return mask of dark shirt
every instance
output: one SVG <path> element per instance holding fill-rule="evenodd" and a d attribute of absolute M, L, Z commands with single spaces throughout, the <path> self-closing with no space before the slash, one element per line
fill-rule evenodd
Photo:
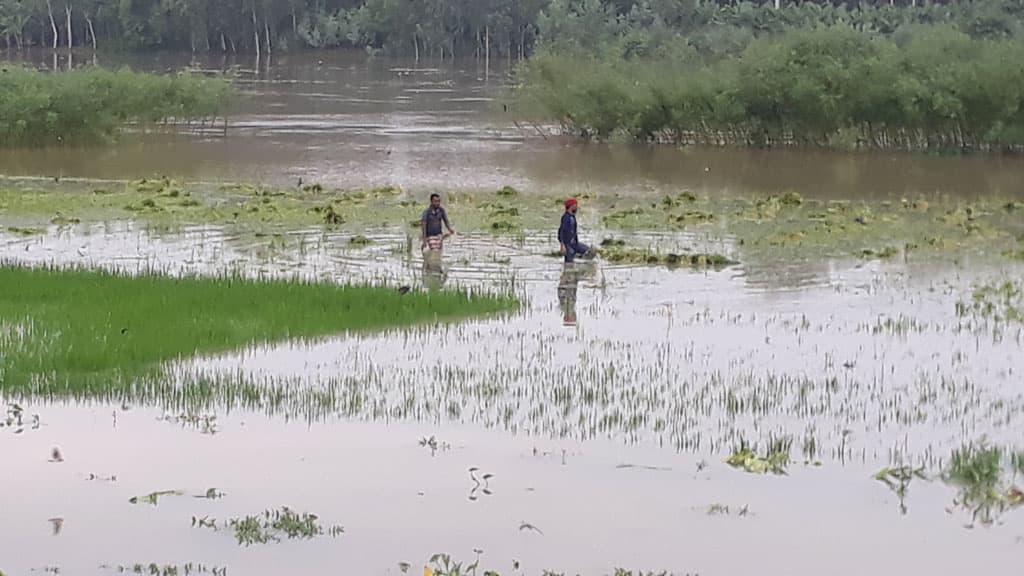
<path fill-rule="evenodd" d="M 564 244 L 572 246 L 578 243 L 576 216 L 566 210 L 562 217 L 558 233 L 558 237 L 560 244 Z"/>
<path fill-rule="evenodd" d="M 449 222 L 444 208 L 442 207 L 435 209 L 431 207 L 426 209 L 422 215 L 422 222 L 425 223 L 425 234 L 427 237 L 434 236 L 438 236 L 443 233 L 442 226 L 442 222 L 450 228 L 451 226 Z"/>

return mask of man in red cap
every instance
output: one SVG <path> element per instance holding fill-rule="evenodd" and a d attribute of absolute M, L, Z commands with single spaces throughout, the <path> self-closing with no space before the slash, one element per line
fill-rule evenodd
<path fill-rule="evenodd" d="M 578 241 L 576 214 L 578 207 L 578 203 L 576 198 L 569 198 L 564 203 L 565 211 L 562 217 L 558 233 L 558 237 L 560 244 L 560 252 L 564 257 L 566 263 L 571 263 L 577 255 L 583 255 L 589 252 L 589 248 Z"/>

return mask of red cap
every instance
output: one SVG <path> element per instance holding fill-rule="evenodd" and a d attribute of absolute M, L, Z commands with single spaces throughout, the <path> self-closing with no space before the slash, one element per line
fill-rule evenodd
<path fill-rule="evenodd" d="M 568 198 L 564 203 L 565 207 L 568 208 L 578 203 L 576 198 Z"/>

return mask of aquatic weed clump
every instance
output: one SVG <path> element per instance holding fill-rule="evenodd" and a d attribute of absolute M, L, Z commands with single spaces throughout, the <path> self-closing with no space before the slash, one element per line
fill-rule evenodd
<path fill-rule="evenodd" d="M 958 495 L 953 504 L 965 509 L 971 513 L 972 522 L 979 521 L 984 525 L 991 525 L 1001 513 L 1024 504 L 1024 492 L 1011 481 L 1006 479 L 1006 467 L 1018 472 L 1021 470 L 1021 457 L 1019 453 L 1013 453 L 999 447 L 983 444 L 970 444 L 954 451 L 943 474 L 944 481 L 958 489 Z"/>
<path fill-rule="evenodd" d="M 240 545 L 249 546 L 253 544 L 279 543 L 282 539 L 309 539 L 326 534 L 336 537 L 344 533 L 344 529 L 340 526 L 332 526 L 325 531 L 324 527 L 320 524 L 318 516 L 307 512 L 299 513 L 286 506 L 276 510 L 266 510 L 261 515 L 232 519 L 227 524 L 234 532 L 235 537 Z"/>

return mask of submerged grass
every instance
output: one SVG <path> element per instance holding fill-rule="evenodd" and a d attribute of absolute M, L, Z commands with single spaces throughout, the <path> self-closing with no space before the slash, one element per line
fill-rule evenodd
<path fill-rule="evenodd" d="M 210 354 L 257 343 L 292 338 L 309 338 L 347 331 L 370 330 L 512 310 L 518 303 L 510 296 L 471 293 L 467 291 L 406 292 L 385 286 L 358 286 L 290 280 L 257 280 L 229 274 L 212 277 L 170 277 L 148 271 L 135 276 L 101 270 L 40 268 L 0 265 L 0 346 L 5 351 L 0 361 L 0 391 L 37 390 L 72 391 L 113 386 L 120 376 L 136 377 L 169 361 L 197 354 Z"/>
<path fill-rule="evenodd" d="M 260 515 L 234 519 L 225 523 L 225 527 L 233 530 L 236 539 L 240 545 L 249 546 L 253 544 L 277 543 L 284 539 L 309 539 L 327 534 L 336 538 L 345 532 L 342 526 L 332 526 L 325 530 L 320 523 L 317 515 L 308 513 L 298 513 L 285 506 L 277 510 L 266 510 Z"/>
<path fill-rule="evenodd" d="M 979 521 L 984 525 L 991 525 L 1006 510 L 1018 507 L 1024 504 L 1024 492 L 1005 478 L 1004 459 L 1008 463 L 1007 467 L 1016 469 L 1018 465 L 1017 455 L 1001 448 L 983 445 L 967 445 L 953 453 L 943 478 L 947 483 L 957 487 L 959 492 L 955 504 L 971 513 L 972 521 Z"/>
<path fill-rule="evenodd" d="M 477 550 L 477 557 L 472 562 L 455 560 L 450 554 L 442 553 L 434 554 L 429 560 L 423 571 L 424 576 L 502 576 L 498 571 L 483 568 L 480 557 L 481 551 Z M 671 576 L 671 572 L 663 571 L 658 572 L 648 571 L 634 571 L 618 567 L 608 576 Z M 547 570 L 536 573 L 540 576 L 567 576 L 572 573 L 558 572 Z M 513 561 L 512 566 L 514 574 L 523 574 L 518 561 Z M 411 567 L 408 563 L 399 563 L 399 568 L 402 573 L 408 573 Z"/>
<path fill-rule="evenodd" d="M 581 236 L 619 230 L 686 231 L 710 238 L 734 238 L 738 253 L 729 255 L 743 261 L 765 256 L 783 259 L 833 256 L 886 259 L 902 254 L 908 258 L 932 254 L 945 256 L 963 250 L 1015 258 L 1020 250 L 1018 202 L 1004 198 L 959 199 L 936 195 L 890 200 L 826 200 L 806 198 L 794 193 L 743 196 L 703 195 L 686 191 L 660 198 L 611 194 L 579 195 Z M 158 223 L 210 223 L 268 232 L 312 226 L 351 232 L 355 238 L 369 227 L 389 226 L 416 230 L 428 198 L 393 187 L 355 190 L 326 188 L 318 184 L 278 189 L 249 184 L 216 185 L 184 182 L 162 177 L 95 187 L 96 183 L 61 183 L 31 188 L 0 187 L 0 218 L 19 218 L 19 224 L 53 223 L 53 214 L 60 212 L 62 221 L 73 222 L 80 219 L 132 219 Z M 461 231 L 523 236 L 527 231 L 548 230 L 553 235 L 561 215 L 563 195 L 506 190 L 448 193 L 442 198 L 454 225 Z"/>

